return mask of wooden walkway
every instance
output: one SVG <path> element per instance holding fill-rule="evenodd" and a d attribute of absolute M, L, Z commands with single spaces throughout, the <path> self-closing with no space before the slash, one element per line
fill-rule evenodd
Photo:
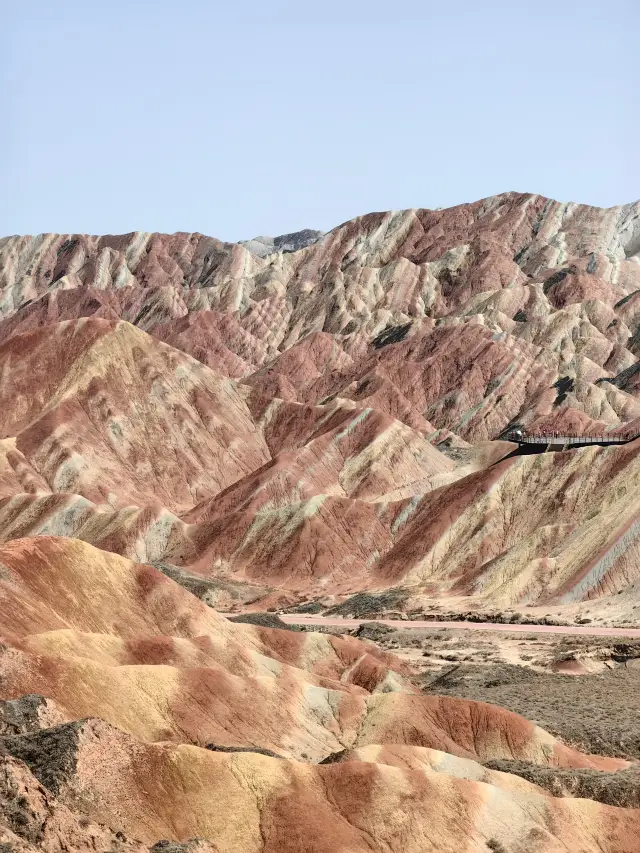
<path fill-rule="evenodd" d="M 533 435 L 528 435 L 518 429 L 507 433 L 503 436 L 504 440 L 524 445 L 534 445 L 557 449 L 569 449 L 575 447 L 594 445 L 604 446 L 625 444 L 640 438 L 640 433 L 625 435 L 613 435 L 609 434 L 593 435 L 570 435 L 552 432 L 547 434 Z"/>

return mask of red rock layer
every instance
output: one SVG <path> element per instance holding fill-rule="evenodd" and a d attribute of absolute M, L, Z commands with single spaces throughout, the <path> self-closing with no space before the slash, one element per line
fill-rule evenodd
<path fill-rule="evenodd" d="M 581 754 L 521 717 L 491 705 L 417 693 L 403 664 L 369 644 L 317 634 L 295 633 L 231 623 L 156 570 L 69 539 L 43 537 L 16 541 L 0 547 L 0 643 L 0 700 L 22 708 L 22 728 L 0 733 L 0 839 L 21 852 L 104 849 L 138 852 L 160 840 L 180 842 L 201 838 L 185 850 L 202 853 L 373 851 L 473 851 L 498 845 L 554 851 L 565 849 L 627 853 L 640 828 L 640 811 L 603 806 L 586 800 L 556 799 L 517 777 L 485 770 L 478 762 L 491 758 L 518 758 L 545 765 L 616 770 L 626 762 Z"/>
<path fill-rule="evenodd" d="M 7 238 L 0 243 L 0 538 L 45 534 L 73 536 L 143 562 L 161 560 L 264 596 L 262 604 L 407 584 L 416 595 L 465 595 L 500 604 L 568 603 L 626 588 L 638 578 L 637 447 L 580 450 L 550 458 L 528 457 L 498 462 L 514 448 L 497 440 L 516 422 L 531 432 L 636 435 L 640 421 L 638 356 L 640 319 L 639 205 L 604 210 L 554 202 L 539 196 L 509 193 L 443 211 L 417 210 L 371 214 L 352 220 L 296 251 L 252 254 L 248 245 L 227 244 L 199 234 L 57 235 Z"/>

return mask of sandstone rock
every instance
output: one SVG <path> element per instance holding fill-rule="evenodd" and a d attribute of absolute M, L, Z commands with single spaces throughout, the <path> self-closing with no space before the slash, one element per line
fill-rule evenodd
<path fill-rule="evenodd" d="M 420 606 L 421 598 L 464 601 L 465 612 L 541 604 L 570 607 L 586 599 L 614 599 L 633 614 L 639 582 L 640 439 L 619 445 L 521 456 L 509 433 L 639 436 L 640 432 L 640 205 L 602 210 L 515 192 L 452 208 L 367 214 L 325 233 L 308 231 L 232 244 L 199 234 L 53 235 L 0 240 L 0 740 L 0 847 L 27 853 L 144 853 L 334 853 L 338 850 L 415 853 L 489 849 L 631 853 L 640 827 L 628 785 L 636 782 L 625 761 L 579 752 L 522 717 L 492 705 L 419 692 L 408 665 L 365 640 L 382 632 L 373 625 L 356 637 L 287 630 L 269 608 L 332 606 L 332 613 L 370 617 Z M 230 622 L 213 610 L 247 607 L 259 612 Z"/>
<path fill-rule="evenodd" d="M 583 851 L 625 853 L 638 830 L 638 812 L 570 798 L 556 800 L 534 783 L 480 766 L 487 761 L 514 761 L 559 773 L 561 768 L 622 771 L 629 762 L 580 753 L 525 719 L 493 705 L 418 692 L 409 679 L 410 671 L 398 659 L 354 638 L 290 631 L 227 621 L 153 566 L 142 566 L 73 539 L 37 537 L 0 546 L 0 605 L 4 642 L 0 652 L 0 697 L 11 710 L 19 731 L 3 735 L 0 762 L 0 838 L 20 851 L 107 850 L 117 853 L 176 850 L 189 853 L 307 850 L 326 853 L 346 845 L 350 850 L 455 851 L 459 833 L 479 848 L 493 839 L 512 845 L 543 839 L 548 851 L 579 842 Z M 58 709 L 65 722 L 42 717 L 44 707 Z M 339 760 L 328 764 L 322 760 L 339 753 Z M 9 697 L 37 693 L 17 702 Z"/>
<path fill-rule="evenodd" d="M 430 593 L 498 596 L 500 603 L 559 601 L 616 592 L 634 576 L 635 450 L 588 451 L 570 459 L 576 501 L 564 499 L 567 463 L 526 460 L 498 463 L 508 452 L 498 440 L 516 423 L 531 433 L 632 434 L 640 411 L 635 335 L 640 334 L 640 268 L 637 261 L 638 204 L 607 210 L 554 202 L 539 196 L 508 193 L 457 208 L 369 214 L 338 226 L 326 235 L 308 231 L 234 245 L 197 234 L 61 235 L 9 238 L 0 245 L 0 539 L 47 534 L 74 536 L 141 562 L 165 561 L 194 577 L 262 589 L 265 602 L 317 597 L 326 590 L 342 595 L 399 583 L 418 584 Z M 533 497 L 540 511 L 520 515 L 517 484 L 536 469 L 544 481 Z M 429 534 L 410 541 L 432 515 L 447 557 L 433 559 Z M 230 586 L 202 592 L 211 603 L 234 605 Z M 587 488 L 592 463 L 601 478 L 594 490 Z M 506 564 L 515 567 L 497 585 L 492 581 Z M 506 527 L 496 523 L 496 506 L 505 508 Z M 597 565 L 578 544 L 589 540 Z M 620 489 L 604 487 L 609 469 Z M 495 486 L 499 500 L 485 497 Z"/>

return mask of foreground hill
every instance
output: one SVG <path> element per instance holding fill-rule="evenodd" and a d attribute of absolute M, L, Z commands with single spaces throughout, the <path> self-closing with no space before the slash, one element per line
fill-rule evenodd
<path fill-rule="evenodd" d="M 580 753 L 519 716 L 491 705 L 418 693 L 401 661 L 357 640 L 230 623 L 158 571 L 70 539 L 41 537 L 15 541 L 0 547 L 0 641 L 0 842 L 15 851 L 146 850 L 160 841 L 195 842 L 173 850 L 227 853 L 370 851 L 484 851 L 488 849 L 630 853 L 640 828 L 640 812 L 572 798 L 555 799 L 533 783 L 483 766 L 486 761 L 517 760 L 544 767 L 590 768 L 607 774 L 626 767 L 627 761 Z"/>
<path fill-rule="evenodd" d="M 326 605 L 361 590 L 401 589 L 414 608 L 440 597 L 477 607 L 573 607 L 588 599 L 626 593 L 615 606 L 633 614 L 633 585 L 640 582 L 638 441 L 612 448 L 592 447 L 541 456 L 513 456 L 514 445 L 500 439 L 516 423 L 529 432 L 636 436 L 640 431 L 640 204 L 606 210 L 509 193 L 444 211 L 416 210 L 366 215 L 332 230 L 231 244 L 197 234 L 63 235 L 6 238 L 0 242 L 0 539 L 49 534 L 76 537 L 100 548 L 203 578 L 208 600 L 227 610 L 246 601 L 263 608 L 319 599 Z"/>

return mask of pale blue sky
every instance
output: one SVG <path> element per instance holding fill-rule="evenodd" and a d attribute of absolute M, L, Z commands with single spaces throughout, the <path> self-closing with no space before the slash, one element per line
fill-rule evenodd
<path fill-rule="evenodd" d="M 512 189 L 608 207 L 640 198 L 637 37 L 640 32 L 639 0 L 449 0 L 278 2 L 139 1 L 21 0 L 4 9 L 0 64 L 3 131 L 0 137 L 0 234 L 60 232 L 119 233 L 133 230 L 198 231 L 231 240 L 308 228 L 328 229 L 357 214 L 393 208 L 446 206 Z"/>

